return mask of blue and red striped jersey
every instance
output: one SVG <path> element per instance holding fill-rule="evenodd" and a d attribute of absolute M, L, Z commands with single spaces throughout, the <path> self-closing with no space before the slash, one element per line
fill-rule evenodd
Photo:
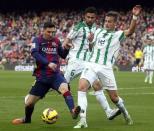
<path fill-rule="evenodd" d="M 41 36 L 34 38 L 32 45 L 31 55 L 35 58 L 36 62 L 36 67 L 33 74 L 35 76 L 39 79 L 42 79 L 50 77 L 56 73 L 60 72 L 60 57 L 64 59 L 65 59 L 69 51 L 69 50 L 63 48 L 61 43 L 59 39 L 57 38 L 56 37 L 50 40 L 47 40 L 42 37 L 44 36 Z M 48 64 L 51 62 L 57 64 L 57 68 L 56 71 L 54 71 L 48 67 Z"/>

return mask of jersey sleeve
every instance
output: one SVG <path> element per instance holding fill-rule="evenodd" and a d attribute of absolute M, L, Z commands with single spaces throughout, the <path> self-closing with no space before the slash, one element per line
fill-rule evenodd
<path fill-rule="evenodd" d="M 124 31 L 118 31 L 119 39 L 120 42 L 124 41 L 126 38 Z"/>
<path fill-rule="evenodd" d="M 65 59 L 67 56 L 69 52 L 69 49 L 64 49 L 62 46 L 62 44 L 59 39 L 58 43 L 59 41 L 58 48 L 58 53 L 61 58 Z"/>
<path fill-rule="evenodd" d="M 38 38 L 34 38 L 33 42 L 32 43 L 31 53 L 32 55 L 35 59 L 37 61 L 44 65 L 48 65 L 49 64 L 48 60 L 39 53 L 39 42 Z"/>
<path fill-rule="evenodd" d="M 82 24 L 80 23 L 76 24 L 78 25 L 73 26 L 69 33 L 68 32 L 67 38 L 72 40 L 73 39 L 77 37 L 79 32 L 79 30 L 82 26 Z"/>

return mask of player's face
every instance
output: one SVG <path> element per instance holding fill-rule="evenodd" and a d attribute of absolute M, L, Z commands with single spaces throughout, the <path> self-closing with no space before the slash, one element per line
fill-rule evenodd
<path fill-rule="evenodd" d="M 86 13 L 85 16 L 85 20 L 87 25 L 89 26 L 93 25 L 94 21 L 95 23 L 96 18 L 96 14 L 94 13 Z"/>
<path fill-rule="evenodd" d="M 47 40 L 48 40 L 52 39 L 55 35 L 56 31 L 56 28 L 54 27 L 50 28 L 48 28 L 44 29 L 44 35 Z"/>
<path fill-rule="evenodd" d="M 116 23 L 114 17 L 110 16 L 107 16 L 105 17 L 104 28 L 111 31 L 115 29 Z"/>

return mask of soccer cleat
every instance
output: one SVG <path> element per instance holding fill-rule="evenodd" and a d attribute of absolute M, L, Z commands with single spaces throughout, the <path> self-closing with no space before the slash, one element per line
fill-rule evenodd
<path fill-rule="evenodd" d="M 127 125 L 133 125 L 133 121 L 130 116 L 129 114 L 125 116 L 124 117 L 126 121 Z"/>
<path fill-rule="evenodd" d="M 72 112 L 72 117 L 73 119 L 77 119 L 79 114 L 81 110 L 80 106 L 78 106 L 74 108 Z"/>
<path fill-rule="evenodd" d="M 87 121 L 80 120 L 77 124 L 77 125 L 73 127 L 77 129 L 78 128 L 87 128 L 88 126 L 86 122 Z"/>
<path fill-rule="evenodd" d="M 28 121 L 30 122 L 25 122 L 25 119 L 23 118 L 17 118 L 13 120 L 12 119 L 12 124 L 17 125 L 30 123 L 32 122 Z"/>
<path fill-rule="evenodd" d="M 118 109 L 113 109 L 109 116 L 108 117 L 109 120 L 113 120 L 116 116 L 120 115 L 121 113 L 120 109 L 116 108 Z"/>

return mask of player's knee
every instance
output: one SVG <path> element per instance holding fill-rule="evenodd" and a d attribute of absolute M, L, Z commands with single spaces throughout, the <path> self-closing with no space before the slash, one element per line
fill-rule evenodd
<path fill-rule="evenodd" d="M 102 86 L 101 88 L 101 84 L 97 79 L 95 82 L 94 80 L 93 87 L 95 91 L 97 91 L 101 90 Z"/>
<path fill-rule="evenodd" d="M 111 99 L 113 103 L 117 103 L 119 99 L 118 98 L 118 97 L 113 95 L 112 97 L 111 95 Z"/>
<path fill-rule="evenodd" d="M 26 108 L 27 107 L 31 107 L 34 106 L 35 103 L 30 100 L 27 100 L 25 103 Z"/>
<path fill-rule="evenodd" d="M 35 103 L 40 99 L 38 98 L 33 96 L 32 98 L 32 96 L 28 94 L 27 96 L 26 94 L 25 101 L 25 106 L 27 106 L 31 107 L 35 105 Z"/>
<path fill-rule="evenodd" d="M 82 78 L 81 80 L 80 78 L 79 85 L 79 89 L 77 90 L 81 91 L 85 91 L 83 92 L 87 91 L 90 85 L 88 81 L 87 80 Z"/>
<path fill-rule="evenodd" d="M 63 94 L 68 91 L 68 84 L 66 83 L 62 83 L 59 88 L 60 93 Z"/>
<path fill-rule="evenodd" d="M 119 100 L 119 96 L 118 98 L 117 92 L 116 94 L 113 90 L 113 92 L 109 94 L 110 98 L 113 103 L 117 103 Z"/>

